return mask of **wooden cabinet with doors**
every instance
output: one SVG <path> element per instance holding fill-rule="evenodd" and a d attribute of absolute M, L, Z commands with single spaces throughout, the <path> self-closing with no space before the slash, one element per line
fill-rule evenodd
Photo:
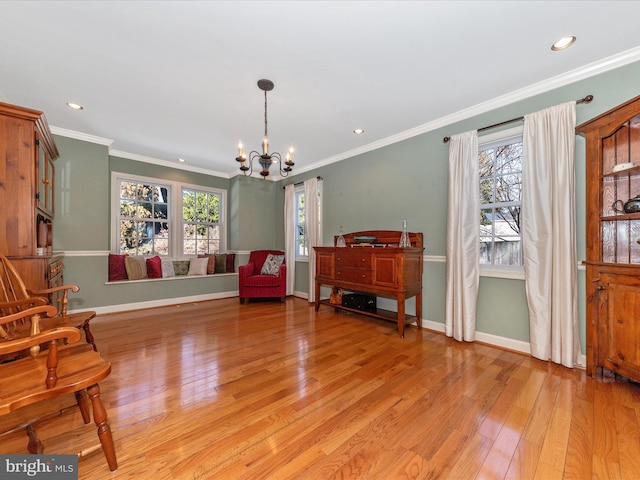
<path fill-rule="evenodd" d="M 0 198 L 0 252 L 10 259 L 16 266 L 28 289 L 49 288 L 62 281 L 62 261 L 60 255 L 52 255 L 52 233 L 54 213 L 54 161 L 59 154 L 43 112 L 0 102 Z"/>
<path fill-rule="evenodd" d="M 401 248 L 398 245 L 402 231 L 374 230 L 344 234 L 347 247 L 314 247 L 316 254 L 316 268 L 315 287 L 316 295 L 315 308 L 317 312 L 321 304 L 363 315 L 396 322 L 400 336 L 404 337 L 405 324 L 416 322 L 417 328 L 422 328 L 421 317 L 422 309 L 423 233 L 409 233 L 411 247 Z M 378 308 L 371 310 L 363 310 L 333 303 L 329 300 L 320 300 L 320 285 L 343 289 L 347 291 L 371 294 L 377 296 L 397 299 L 398 311 L 394 312 Z M 405 313 L 405 301 L 414 296 L 416 315 L 412 316 Z M 359 237 L 375 237 L 375 244 L 358 244 L 355 239 Z M 337 236 L 333 244 L 337 246 Z"/>
<path fill-rule="evenodd" d="M 586 138 L 586 237 L 587 241 L 586 260 L 587 322 L 587 371 L 591 376 L 615 373 L 640 382 L 640 196 L 635 203 L 634 198 L 640 195 L 640 96 L 576 127 L 576 132 Z"/>

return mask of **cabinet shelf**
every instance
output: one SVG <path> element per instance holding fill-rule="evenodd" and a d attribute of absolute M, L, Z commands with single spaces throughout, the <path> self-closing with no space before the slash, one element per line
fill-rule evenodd
<path fill-rule="evenodd" d="M 629 214 L 619 214 L 611 216 L 603 216 L 601 217 L 601 221 L 611 221 L 634 220 L 640 220 L 640 213 L 633 213 Z"/>
<path fill-rule="evenodd" d="M 620 177 L 636 175 L 640 175 L 640 165 L 638 165 L 627 169 L 616 172 L 612 172 L 606 173 L 602 175 L 603 178 Z"/>
<path fill-rule="evenodd" d="M 358 314 L 396 323 L 398 320 L 398 313 L 393 311 L 377 308 L 374 310 L 361 310 L 341 305 L 342 304 L 333 304 L 328 300 L 320 300 L 321 304 L 336 308 L 336 309 Z M 417 317 L 411 315 L 405 314 L 404 321 L 405 325 L 417 321 Z"/>

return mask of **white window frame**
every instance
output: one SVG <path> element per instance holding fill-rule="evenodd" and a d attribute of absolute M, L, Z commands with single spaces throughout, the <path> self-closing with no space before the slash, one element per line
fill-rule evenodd
<path fill-rule="evenodd" d="M 219 219 L 217 224 L 219 228 L 220 235 L 218 253 L 222 253 L 226 251 L 225 207 L 226 203 L 226 192 L 225 190 L 189 184 L 185 184 L 179 183 L 180 199 L 180 208 L 178 213 L 180 217 L 180 231 L 183 232 L 185 224 L 182 212 L 183 212 L 184 202 L 184 190 L 194 191 L 197 193 L 203 193 L 217 195 L 220 197 L 219 206 Z M 183 253 L 184 244 L 182 235 L 180 235 L 180 254 L 185 257 L 189 255 Z"/>
<path fill-rule="evenodd" d="M 480 275 L 485 277 L 524 280 L 524 266 L 520 265 L 506 266 L 508 265 L 496 265 L 480 264 Z M 521 125 L 519 126 L 490 134 L 484 135 L 478 138 L 478 153 L 486 146 L 493 143 L 509 140 L 518 140 L 522 141 L 524 127 Z"/>
<path fill-rule="evenodd" d="M 120 195 L 119 186 L 121 180 L 155 184 L 168 187 L 170 203 L 168 207 L 167 222 L 170 226 L 168 255 L 162 258 L 174 260 L 192 258 L 196 255 L 186 255 L 182 254 L 183 228 L 182 216 L 183 198 L 182 194 L 183 188 L 220 195 L 220 237 L 219 252 L 226 252 L 227 239 L 226 208 L 227 194 L 226 190 L 206 186 L 189 184 L 151 177 L 142 176 L 112 171 L 111 176 L 111 231 L 110 252 L 119 253 L 119 227 Z"/>
<path fill-rule="evenodd" d="M 304 196 L 304 184 L 294 186 L 294 225 L 295 247 L 295 261 L 308 262 L 309 258 L 308 249 L 308 245 L 305 225 L 303 222 L 305 245 L 306 243 L 306 254 L 299 254 L 300 249 L 298 233 L 300 223 L 298 214 L 299 212 L 299 200 L 300 196 Z M 322 186 L 323 186 L 322 180 L 318 180 L 318 192 L 319 196 L 318 200 L 319 204 L 318 229 L 322 232 L 322 224 L 323 208 L 322 204 L 323 194 Z M 306 217 L 304 221 L 306 222 Z"/>
<path fill-rule="evenodd" d="M 295 257 L 297 261 L 308 261 L 308 245 L 306 245 L 306 227 L 305 229 L 306 215 L 302 225 L 304 233 L 304 241 L 305 243 L 304 250 L 307 254 L 300 253 L 301 247 L 299 240 L 299 231 L 301 224 L 299 220 L 300 202 L 300 198 L 304 196 L 304 184 L 295 186 L 294 195 L 294 226 L 295 248 Z"/>

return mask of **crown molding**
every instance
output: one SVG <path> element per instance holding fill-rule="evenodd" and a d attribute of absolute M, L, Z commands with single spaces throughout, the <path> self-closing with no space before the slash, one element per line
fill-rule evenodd
<path fill-rule="evenodd" d="M 53 126 L 49 126 L 52 134 L 84 141 L 97 144 L 104 145 L 109 147 L 113 144 L 114 140 L 96 136 L 80 132 Z"/>
<path fill-rule="evenodd" d="M 297 170 L 296 174 L 302 173 L 384 147 L 467 119 L 534 96 L 600 74 L 604 73 L 640 60 L 640 47 L 636 47 L 573 70 L 476 105 L 445 116 L 391 136 L 321 160 L 307 167 Z"/>
<path fill-rule="evenodd" d="M 109 155 L 152 164 L 165 166 L 171 168 L 190 171 L 228 179 L 230 176 L 228 173 L 197 167 L 175 161 L 169 161 L 147 156 L 136 154 L 110 148 Z"/>

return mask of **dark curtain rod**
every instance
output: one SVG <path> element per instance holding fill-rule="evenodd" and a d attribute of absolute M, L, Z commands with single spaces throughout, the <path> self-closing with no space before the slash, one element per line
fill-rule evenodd
<path fill-rule="evenodd" d="M 295 186 L 299 186 L 304 184 L 304 182 L 300 182 L 292 184 Z M 316 176 L 317 180 L 323 180 L 321 176 Z M 287 187 L 285 186 L 281 187 L 284 189 Z"/>
<path fill-rule="evenodd" d="M 494 128 L 523 120 L 524 116 L 519 117 L 505 121 L 495 124 L 477 129 L 478 133 L 479 132 Z M 576 101 L 576 104 L 590 103 L 594 99 L 593 95 L 588 95 L 583 98 Z M 451 137 L 443 137 L 443 143 L 448 143 Z"/>

